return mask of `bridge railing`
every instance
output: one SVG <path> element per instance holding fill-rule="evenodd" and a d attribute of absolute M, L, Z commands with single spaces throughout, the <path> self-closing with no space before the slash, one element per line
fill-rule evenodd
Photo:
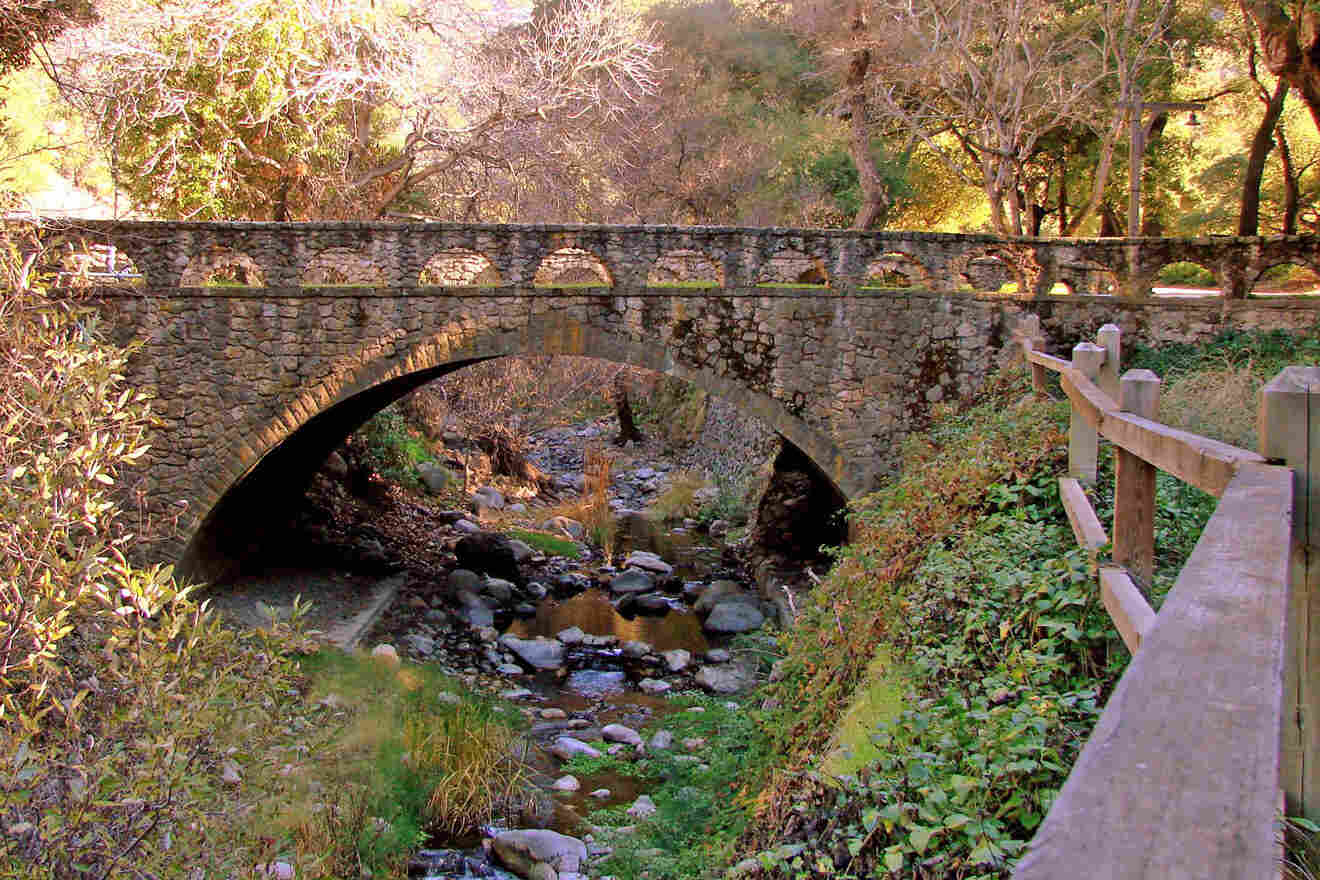
<path fill-rule="evenodd" d="M 1013 875 L 1016 880 L 1074 877 L 1167 880 L 1174 878 L 1262 878 L 1278 876 L 1281 856 L 1277 823 L 1282 782 L 1291 799 L 1305 796 L 1296 770 L 1303 756 L 1284 720 L 1293 718 L 1299 673 L 1285 669 L 1300 662 L 1300 680 L 1312 678 L 1303 657 L 1289 656 L 1289 586 L 1295 579 L 1293 550 L 1314 537 L 1293 528 L 1294 476 L 1292 468 L 1271 464 L 1261 455 L 1155 422 L 1160 379 L 1141 369 L 1119 376 L 1120 337 L 1113 324 L 1101 329 L 1096 343 L 1077 344 L 1068 361 L 1042 353 L 1039 320 L 1029 318 L 1018 334 L 1036 389 L 1043 393 L 1046 371 L 1055 371 L 1072 406 L 1068 476 L 1060 479 L 1061 494 L 1079 544 L 1095 551 L 1112 544 L 1111 560 L 1099 565 L 1099 593 L 1132 657 L 1058 797 Z M 1162 470 L 1219 498 L 1216 509 L 1158 614 L 1137 586 L 1150 583 L 1154 565 L 1155 471 Z M 1307 394 L 1294 394 L 1298 368 L 1290 367 L 1265 389 L 1261 402 L 1262 449 L 1302 465 L 1296 419 Z M 1095 481 L 1099 436 L 1109 440 L 1115 451 L 1115 509 L 1111 536 L 1093 511 L 1082 486 Z"/>

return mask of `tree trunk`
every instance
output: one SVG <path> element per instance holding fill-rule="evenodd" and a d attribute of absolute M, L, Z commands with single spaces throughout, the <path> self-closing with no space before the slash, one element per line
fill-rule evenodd
<path fill-rule="evenodd" d="M 1067 183 L 1066 171 L 1067 171 L 1066 161 L 1060 169 L 1057 207 L 1059 235 L 1064 236 L 1068 233 L 1067 212 L 1068 206 Z"/>
<path fill-rule="evenodd" d="M 1277 138 L 1285 189 L 1285 200 L 1282 231 L 1285 235 L 1296 235 L 1300 201 L 1300 186 L 1299 175 L 1294 174 L 1290 147 L 1284 131 L 1280 129 L 1277 133 Z"/>
<path fill-rule="evenodd" d="M 846 81 L 850 119 L 849 150 L 858 173 L 862 199 L 853 223 L 853 228 L 864 229 L 873 228 L 882 220 L 891 204 L 891 198 L 870 154 L 870 138 L 867 126 L 867 100 L 864 86 L 871 58 L 869 49 L 859 49 L 852 52 Z M 861 3 L 854 5 L 850 28 L 856 35 L 864 32 L 867 25 Z"/>
<path fill-rule="evenodd" d="M 1259 234 L 1259 217 L 1260 187 L 1267 157 L 1273 144 L 1273 135 L 1284 106 L 1284 101 L 1289 89 L 1289 82 L 1281 76 L 1277 82 L 1276 87 L 1267 104 L 1265 113 L 1254 135 L 1242 186 L 1237 234 L 1241 236 L 1255 236 Z"/>
<path fill-rule="evenodd" d="M 636 425 L 630 403 L 628 393 L 626 371 L 620 370 L 613 379 L 613 394 L 619 425 L 619 433 L 615 440 L 615 444 L 621 446 L 629 442 L 644 443 L 644 437 Z"/>
<path fill-rule="evenodd" d="M 1100 206 L 1101 224 L 1099 233 L 1100 237 L 1118 237 L 1122 235 L 1123 228 L 1113 205 L 1106 202 Z"/>
<path fill-rule="evenodd" d="M 1320 131 L 1320 29 L 1315 12 L 1305 11 L 1301 23 L 1289 18 L 1282 5 L 1276 0 L 1240 0 L 1241 9 L 1256 25 L 1262 54 L 1271 73 L 1288 81 L 1298 92 Z"/>

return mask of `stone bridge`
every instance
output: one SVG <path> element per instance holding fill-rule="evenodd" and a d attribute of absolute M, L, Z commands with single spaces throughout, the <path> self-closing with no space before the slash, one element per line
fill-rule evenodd
<path fill-rule="evenodd" d="M 111 253 L 94 294 L 121 339 L 145 342 L 132 362 L 131 383 L 154 394 L 160 420 L 139 489 L 143 517 L 178 521 L 177 533 L 149 548 L 149 555 L 180 562 L 186 574 L 220 576 L 276 523 L 283 492 L 300 492 L 327 454 L 372 414 L 428 381 L 483 359 L 520 354 L 585 354 L 679 376 L 761 419 L 802 451 L 845 498 L 869 491 L 895 465 L 898 443 L 927 424 L 932 404 L 972 399 L 1023 313 L 1041 314 L 1047 334 L 1064 341 L 1090 337 L 1101 323 L 1118 322 L 1131 339 L 1154 341 L 1203 339 L 1230 327 L 1312 327 L 1317 313 L 1314 301 L 1224 300 L 1175 301 L 1082 295 L 1111 279 L 1119 290 L 1144 285 L 1169 261 L 1189 260 L 1217 271 L 1230 294 L 1278 262 L 1318 266 L 1316 239 L 1032 240 L 912 233 L 769 229 L 342 223 L 295 224 L 45 221 L 45 241 L 64 273 L 78 273 L 81 253 Z M 1074 295 L 1051 295 L 1061 281 Z"/>

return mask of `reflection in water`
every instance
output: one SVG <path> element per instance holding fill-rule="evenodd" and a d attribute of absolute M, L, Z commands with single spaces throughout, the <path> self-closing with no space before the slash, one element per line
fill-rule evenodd
<path fill-rule="evenodd" d="M 575 626 L 592 635 L 613 635 L 624 641 L 643 641 L 651 644 L 658 652 L 681 648 L 696 654 L 705 652 L 708 646 L 697 616 L 687 611 L 675 611 L 660 617 L 639 616 L 630 621 L 616 611 L 605 594 L 597 590 L 589 590 L 563 602 L 547 599 L 541 602 L 534 619 L 515 620 L 507 632 L 522 638 L 541 636 L 552 637 L 564 629 Z"/>
<path fill-rule="evenodd" d="M 719 562 L 721 549 L 710 544 L 711 539 L 707 536 L 691 532 L 674 532 L 642 514 L 633 513 L 616 518 L 617 528 L 613 551 L 615 560 L 623 560 L 632 549 L 654 552 L 673 566 L 675 575 L 681 579 L 704 579 Z"/>

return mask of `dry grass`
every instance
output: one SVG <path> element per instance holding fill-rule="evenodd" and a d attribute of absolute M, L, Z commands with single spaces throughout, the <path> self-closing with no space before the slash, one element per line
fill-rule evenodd
<path fill-rule="evenodd" d="M 696 492 L 707 485 L 707 481 L 699 475 L 688 472 L 682 472 L 673 478 L 668 489 L 658 497 L 651 506 L 651 515 L 663 521 L 671 521 L 694 516 L 700 511 L 695 499 Z"/>
<path fill-rule="evenodd" d="M 584 525 L 589 539 L 605 552 L 607 564 L 611 562 L 614 540 L 617 530 L 617 523 L 609 504 L 609 491 L 614 460 L 601 446 L 594 444 L 584 448 L 584 487 L 581 496 L 576 500 L 561 503 L 551 510 L 551 516 L 562 516 L 579 521 Z"/>
<path fill-rule="evenodd" d="M 1164 423 L 1247 449 L 1255 449 L 1257 441 L 1256 431 L 1257 401 L 1263 382 L 1254 372 L 1251 363 L 1238 366 L 1225 364 L 1222 368 L 1200 370 L 1175 380 L 1162 390 L 1159 417 Z"/>

